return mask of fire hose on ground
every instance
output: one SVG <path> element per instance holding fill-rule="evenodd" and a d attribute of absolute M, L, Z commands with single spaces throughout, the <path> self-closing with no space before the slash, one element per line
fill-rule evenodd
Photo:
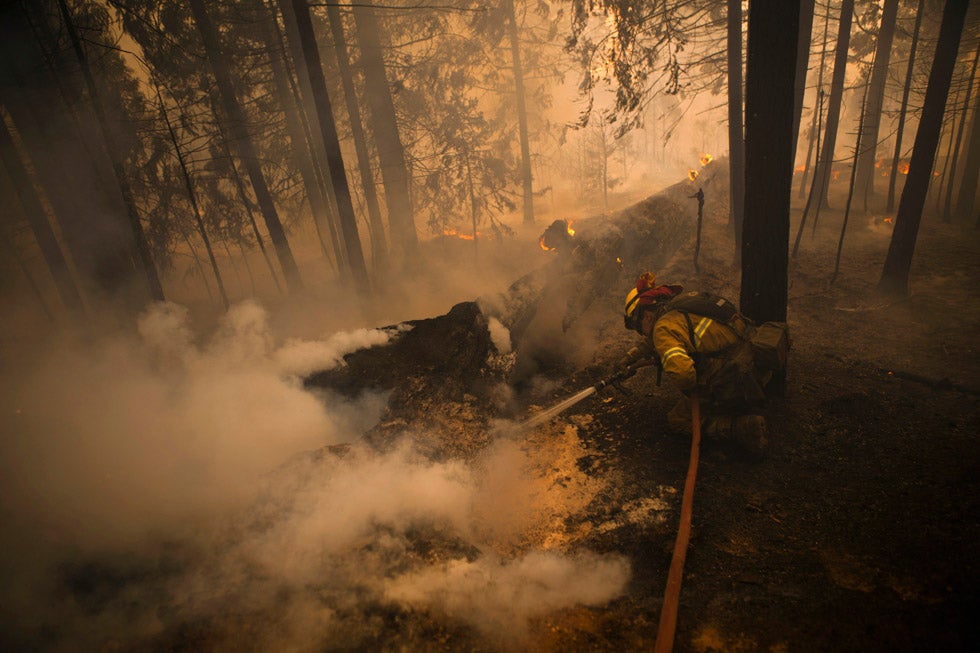
<path fill-rule="evenodd" d="M 692 442 L 688 469 L 681 506 L 680 521 L 671 560 L 654 650 L 654 653 L 666 653 L 672 650 L 674 639 L 683 569 L 689 542 L 693 504 L 693 496 L 699 459 L 700 431 L 700 404 L 696 395 L 691 396 L 692 428 Z"/>

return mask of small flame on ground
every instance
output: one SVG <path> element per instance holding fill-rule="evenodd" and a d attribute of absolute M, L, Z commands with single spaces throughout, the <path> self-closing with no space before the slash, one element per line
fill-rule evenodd
<path fill-rule="evenodd" d="M 882 219 L 885 224 L 893 224 L 894 221 L 893 218 L 889 217 L 886 217 Z"/>
<path fill-rule="evenodd" d="M 898 170 L 901 174 L 906 175 L 909 173 L 910 164 L 906 162 L 901 162 L 899 165 Z"/>
<path fill-rule="evenodd" d="M 539 240 L 539 245 L 542 250 L 547 251 L 553 251 L 554 248 L 552 248 L 548 247 L 545 243 L 545 238 L 546 237 L 542 236 Z"/>
<path fill-rule="evenodd" d="M 689 180 L 694 181 L 699 177 L 699 173 L 697 170 L 691 169 L 688 172 L 688 176 Z"/>
<path fill-rule="evenodd" d="M 575 231 L 571 226 L 572 223 L 570 221 L 566 224 L 568 224 L 567 228 L 567 232 L 570 236 L 574 236 L 575 235 Z"/>
<path fill-rule="evenodd" d="M 474 240 L 480 236 L 480 232 L 476 232 L 473 234 L 465 234 L 461 233 L 454 229 L 444 229 L 441 235 L 447 236 L 459 238 L 459 239 L 471 241 Z"/>
<path fill-rule="evenodd" d="M 840 173 L 841 174 L 839 170 L 833 170 L 832 173 L 832 179 L 835 181 L 839 181 L 840 177 Z"/>
<path fill-rule="evenodd" d="M 700 155 L 699 160 L 702 166 L 705 166 L 713 160 L 713 155 L 705 153 Z"/>

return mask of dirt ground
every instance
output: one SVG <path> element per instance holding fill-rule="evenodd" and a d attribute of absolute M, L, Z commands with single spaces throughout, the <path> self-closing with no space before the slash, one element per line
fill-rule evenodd
<path fill-rule="evenodd" d="M 881 215 L 851 214 L 838 279 L 831 283 L 843 211 L 822 212 L 815 237 L 807 227 L 799 257 L 791 262 L 789 317 L 793 340 L 786 396 L 768 406 L 771 446 L 767 459 L 752 463 L 726 443 L 703 440 L 694 501 L 692 534 L 683 577 L 674 651 L 978 651 L 978 503 L 980 375 L 975 337 L 980 326 L 980 233 L 971 226 L 946 225 L 927 216 L 922 224 L 911 277 L 911 297 L 890 303 L 874 295 L 891 232 Z M 634 575 L 626 595 L 606 607 L 574 611 L 550 621 L 536 647 L 547 650 L 649 650 L 654 644 L 688 463 L 690 436 L 668 432 L 665 413 L 680 396 L 666 381 L 658 388 L 652 373 L 629 379 L 630 397 L 606 389 L 598 399 L 584 402 L 555 421 L 575 428 L 587 453 L 577 461 L 587 475 L 616 477 L 578 518 L 583 546 L 630 556 Z M 731 241 L 722 209 L 707 216 L 697 275 L 693 265 L 693 243 L 678 253 L 657 278 L 738 298 L 737 275 L 730 266 Z M 580 388 L 633 343 L 621 326 L 603 331 L 594 369 L 579 370 L 555 396 Z M 621 309 L 618 294 L 603 309 L 614 315 Z M 794 211 L 793 237 L 800 211 Z"/>
<path fill-rule="evenodd" d="M 674 652 L 980 651 L 977 544 L 980 540 L 980 369 L 975 338 L 980 329 L 980 230 L 924 218 L 912 270 L 912 295 L 902 301 L 886 301 L 874 295 L 891 233 L 883 215 L 851 215 L 837 279 L 831 284 L 842 212 L 823 212 L 814 236 L 807 232 L 791 265 L 788 318 L 793 339 L 785 397 L 768 405 L 771 448 L 764 461 L 752 461 L 729 443 L 703 440 L 694 497 L 692 534 L 683 575 Z M 131 645 L 121 635 L 92 650 L 177 651 L 263 650 L 256 632 L 281 629 L 284 606 L 299 604 L 319 614 L 335 609 L 342 627 L 325 642 L 302 630 L 293 650 L 611 652 L 651 650 L 655 642 L 689 459 L 690 436 L 668 431 L 666 413 L 681 396 L 667 381 L 657 386 L 654 372 L 642 372 L 625 382 L 629 396 L 609 387 L 516 439 L 525 478 L 519 493 L 496 496 L 514 522 L 476 543 L 416 523 L 402 532 L 383 520 L 353 560 L 383 558 L 388 545 L 402 547 L 390 573 L 483 556 L 506 560 L 538 552 L 596 552 L 629 561 L 629 582 L 614 600 L 541 613 L 519 634 L 483 631 L 457 615 L 382 601 L 362 587 L 304 581 L 272 594 L 271 604 L 250 604 L 233 590 L 270 584 L 262 573 L 248 566 L 201 617 L 170 594 L 171 578 L 212 578 L 197 571 L 197 554 L 149 554 L 137 564 L 122 555 L 107 561 L 82 559 L 60 590 L 90 616 L 114 611 L 112 623 L 149 612 L 156 621 L 151 634 Z M 455 326 L 471 333 L 419 328 L 402 341 L 412 366 L 395 375 L 386 356 L 400 350 L 391 346 L 362 356 L 378 375 L 360 374 L 367 386 L 398 377 L 386 419 L 372 429 L 375 442 L 417 420 L 431 441 L 416 444 L 436 461 L 460 459 L 473 466 L 493 443 L 494 397 L 460 377 L 484 374 L 489 337 L 486 319 L 472 302 L 457 305 Z M 528 417 L 596 383 L 639 338 L 621 325 L 622 300 L 636 273 L 624 268 L 618 279 L 606 276 L 595 299 L 563 335 L 558 315 L 556 339 L 583 344 L 586 354 L 555 362 L 544 383 L 533 383 L 510 404 L 511 417 Z M 708 197 L 697 272 L 691 240 L 656 270 L 658 279 L 739 299 L 726 209 L 716 188 Z M 343 472 L 349 450 L 339 445 L 318 450 L 302 469 L 318 477 Z M 72 641 L 82 622 L 55 624 L 16 641 Z M 446 341 L 463 351 L 470 336 L 472 365 L 444 369 Z M 278 522 L 260 509 L 246 524 L 260 534 Z M 409 345 L 428 332 L 442 357 Z M 239 528 L 226 538 L 252 542 Z M 689 203 L 690 194 L 679 187 L 674 195 Z"/>

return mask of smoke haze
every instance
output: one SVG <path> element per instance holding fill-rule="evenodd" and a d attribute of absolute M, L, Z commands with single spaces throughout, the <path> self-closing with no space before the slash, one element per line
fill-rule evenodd
<path fill-rule="evenodd" d="M 360 329 L 304 340 L 276 337 L 264 307 L 250 300 L 232 307 L 208 338 L 194 332 L 186 309 L 170 302 L 151 305 L 131 331 L 100 336 L 62 336 L 3 369 L 2 478 L 5 558 L 0 577 L 9 591 L 2 610 L 4 644 L 55 650 L 98 648 L 112 642 L 126 646 L 180 636 L 205 649 L 317 650 L 325 644 L 357 646 L 372 639 L 386 605 L 433 612 L 488 632 L 521 632 L 528 620 L 564 606 L 607 602 L 621 592 L 630 574 L 625 560 L 547 546 L 547 551 L 528 552 L 529 532 L 553 518 L 553 504 L 530 452 L 504 441 L 475 463 L 428 460 L 413 448 L 411 433 L 384 454 L 371 449 L 358 438 L 382 417 L 386 396 L 367 393 L 352 401 L 303 388 L 303 375 L 343 364 L 343 355 L 364 347 L 383 346 L 405 328 Z M 507 342 L 506 328 L 491 323 L 495 341 Z M 325 446 L 351 443 L 328 454 Z"/>

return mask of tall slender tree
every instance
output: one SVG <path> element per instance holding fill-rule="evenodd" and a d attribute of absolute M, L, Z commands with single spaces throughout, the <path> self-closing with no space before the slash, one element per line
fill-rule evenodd
<path fill-rule="evenodd" d="M 205 248 L 224 308 L 229 309 L 229 301 L 220 270 L 215 257 L 211 241 L 204 224 L 201 209 L 198 202 L 197 195 L 183 151 L 175 130 L 171 121 L 160 89 L 157 84 L 156 91 L 161 115 L 163 119 L 174 150 L 185 186 L 197 229 Z"/>
<path fill-rule="evenodd" d="M 811 124 L 808 136 L 808 147 L 798 192 L 798 198 L 806 197 L 807 182 L 809 177 L 811 157 L 815 144 L 819 143 L 821 129 L 817 125 L 822 122 L 822 111 L 824 92 L 823 84 L 829 27 L 830 23 L 829 5 L 824 18 L 824 25 L 820 49 L 820 57 L 818 67 L 818 77 L 815 92 L 816 99 L 812 113 Z M 817 158 L 819 160 L 819 149 L 818 147 Z"/>
<path fill-rule="evenodd" d="M 65 306 L 71 311 L 84 314 L 85 308 L 66 259 L 62 251 L 26 165 L 18 152 L 13 138 L 5 121 L 0 115 L 0 157 L 12 181 L 21 206 L 41 251 L 42 256 L 51 274 L 60 297 Z"/>
<path fill-rule="evenodd" d="M 829 99 L 824 139 L 822 160 L 817 163 L 814 181 L 818 185 L 817 200 L 819 205 L 828 205 L 829 182 L 834 159 L 842 102 L 850 39 L 850 34 L 854 10 L 854 0 L 842 0 L 835 55 L 834 68 Z M 816 227 L 816 215 L 813 226 Z"/>
<path fill-rule="evenodd" d="M 290 247 L 252 141 L 248 133 L 246 118 L 237 97 L 227 60 L 223 55 L 218 34 L 202 0 L 189 0 L 195 22 L 202 39 L 207 60 L 217 85 L 223 109 L 229 120 L 229 129 L 233 135 L 235 147 L 241 154 L 242 163 L 245 167 L 284 275 L 287 287 L 292 291 L 300 289 L 303 285 L 299 270 Z"/>
<path fill-rule="evenodd" d="M 976 93 L 975 97 L 967 146 L 966 158 L 954 208 L 954 217 L 960 220 L 967 220 L 973 217 L 980 174 L 980 93 Z"/>
<path fill-rule="evenodd" d="M 749 7 L 746 101 L 746 183 L 745 220 L 743 230 L 740 303 L 742 312 L 757 322 L 785 321 L 787 308 L 789 216 L 791 195 L 796 61 L 800 4 L 783 0 L 754 0 Z"/>
<path fill-rule="evenodd" d="M 533 193 L 528 126 L 523 68 L 519 35 L 514 0 L 504 0 L 504 9 L 507 14 L 508 26 L 508 34 L 510 42 L 518 120 L 518 129 L 521 153 L 521 176 L 523 196 L 523 224 L 529 225 L 534 223 Z"/>
<path fill-rule="evenodd" d="M 113 170 L 127 213 L 129 223 L 139 260 L 139 264 L 146 281 L 150 297 L 161 302 L 165 299 L 163 289 L 155 265 L 153 261 L 129 181 L 111 131 L 103 104 L 82 45 L 65 0 L 58 0 L 60 11 L 73 48 L 81 66 L 83 76 L 112 165 Z"/>
<path fill-rule="evenodd" d="M 350 124 L 351 134 L 354 144 L 371 233 L 372 264 L 376 267 L 384 267 L 387 249 L 385 233 L 365 134 L 351 67 L 342 15 L 339 9 L 333 5 L 327 5 L 327 12 L 337 60 L 344 92 L 344 97 Z"/>
<path fill-rule="evenodd" d="M 968 0 L 946 0 L 935 54 L 929 78 L 922 113 L 916 135 L 909 172 L 901 198 L 893 232 L 878 289 L 882 294 L 904 296 L 909 293 L 909 274 L 936 151 L 941 131 L 952 75 L 963 30 Z"/>
<path fill-rule="evenodd" d="M 730 209 L 735 239 L 735 257 L 738 262 L 741 256 L 745 187 L 745 143 L 743 133 L 743 88 L 742 5 L 741 0 L 727 0 L 727 44 L 728 88 L 727 92 L 730 190 Z"/>
<path fill-rule="evenodd" d="M 857 167 L 855 179 L 855 191 L 861 199 L 866 211 L 870 199 L 874 193 L 874 181 L 877 157 L 877 149 L 885 90 L 891 58 L 891 52 L 899 4 L 899 0 L 885 0 L 875 48 L 874 60 L 861 122 L 863 125 L 860 139 L 863 144 L 857 160 Z"/>
<path fill-rule="evenodd" d="M 299 106 L 294 100 L 294 95 L 291 85 L 290 74 L 283 61 L 285 54 L 281 41 L 281 36 L 273 14 L 270 21 L 264 23 L 264 37 L 267 44 L 267 53 L 273 81 L 285 121 L 294 163 L 300 174 L 321 249 L 325 257 L 329 259 L 322 226 L 330 224 L 328 202 L 319 179 L 316 173 Z"/>
<path fill-rule="evenodd" d="M 811 41 L 814 14 L 815 0 L 800 0 L 800 9 L 799 32 L 796 60 L 797 64 L 794 108 L 793 145 L 793 164 L 795 167 L 796 151 L 798 146 L 799 132 L 810 57 Z"/>
<path fill-rule="evenodd" d="M 354 4 L 353 12 L 357 28 L 356 35 L 361 57 L 367 103 L 370 114 L 370 120 L 379 158 L 392 242 L 409 258 L 414 258 L 417 252 L 418 237 L 416 231 L 411 190 L 411 180 L 397 121 L 383 56 L 381 27 L 372 6 L 363 4 Z"/>
<path fill-rule="evenodd" d="M 925 0 L 919 0 L 915 16 L 914 26 L 911 38 L 907 68 L 899 111 L 899 118 L 895 136 L 895 146 L 892 161 L 887 198 L 886 211 L 890 213 L 894 207 L 895 190 L 898 171 L 900 165 L 903 139 L 909 97 L 914 69 L 915 59 L 922 19 L 924 4 Z"/>
<path fill-rule="evenodd" d="M 953 212 L 952 201 L 959 165 L 959 157 L 966 125 L 969 117 L 969 111 L 973 98 L 973 87 L 978 65 L 980 61 L 980 47 L 974 54 L 973 63 L 968 78 L 958 126 L 954 140 L 954 146 L 951 158 L 948 163 L 949 177 L 946 189 L 946 194 L 942 212 L 943 220 L 947 222 L 951 222 Z"/>
<path fill-rule="evenodd" d="M 334 120 L 334 116 L 323 74 L 307 0 L 293 0 L 293 8 L 310 81 L 324 145 L 327 155 L 327 161 L 334 194 L 337 203 L 340 222 L 348 261 L 355 282 L 362 291 L 368 291 L 369 282 L 360 241 L 342 154 Z"/>

